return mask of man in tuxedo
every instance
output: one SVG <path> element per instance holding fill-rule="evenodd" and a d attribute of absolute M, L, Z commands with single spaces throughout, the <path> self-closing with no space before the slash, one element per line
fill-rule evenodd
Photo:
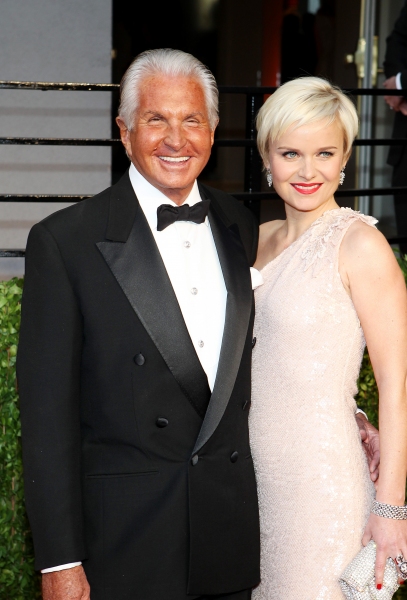
<path fill-rule="evenodd" d="M 176 600 L 203 598 L 246 600 L 259 580 L 259 532 L 256 487 L 249 445 L 248 422 L 254 309 L 250 267 L 256 257 L 258 226 L 250 211 L 226 194 L 197 183 L 196 179 L 209 159 L 218 117 L 218 91 L 212 74 L 195 58 L 180 51 L 160 50 L 145 52 L 134 61 L 123 79 L 118 124 L 131 167 L 116 185 L 94 197 L 56 213 L 33 227 L 28 240 L 18 365 L 25 477 L 26 504 L 34 539 L 37 569 L 42 570 L 44 600 Z"/>
<path fill-rule="evenodd" d="M 386 51 L 384 63 L 384 67 L 387 79 L 384 83 L 385 89 L 401 89 L 400 96 L 385 96 L 386 103 L 395 111 L 394 124 L 392 137 L 396 139 L 401 138 L 407 138 L 407 11 L 407 1 L 405 3 L 391 33 L 386 40 Z M 388 164 L 393 165 L 392 186 L 407 186 L 407 145 L 399 146 L 391 146 L 388 157 Z M 398 235 L 407 237 L 407 194 L 394 195 L 397 230 Z M 402 242 L 400 246 L 401 253 L 407 253 L 407 242 Z"/>
<path fill-rule="evenodd" d="M 249 443 L 248 422 L 251 387 L 251 355 L 256 341 L 252 336 L 254 309 L 250 268 L 256 258 L 258 227 L 251 213 L 229 195 L 197 183 L 196 179 L 208 161 L 218 120 L 218 93 L 213 75 L 194 57 L 175 50 L 152 50 L 137 57 L 123 78 L 118 122 L 124 146 L 132 165 L 117 184 L 97 196 L 54 214 L 32 228 L 28 241 L 18 364 L 27 509 L 34 538 L 37 568 L 43 571 L 43 600 L 177 600 L 198 599 L 248 600 L 259 579 L 259 530 L 256 488 Z"/>

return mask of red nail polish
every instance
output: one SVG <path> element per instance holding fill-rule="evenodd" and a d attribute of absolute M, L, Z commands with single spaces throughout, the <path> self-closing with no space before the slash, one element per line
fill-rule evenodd
<path fill-rule="evenodd" d="M 382 589 L 382 584 L 377 584 L 376 587 L 379 591 L 380 590 Z"/>

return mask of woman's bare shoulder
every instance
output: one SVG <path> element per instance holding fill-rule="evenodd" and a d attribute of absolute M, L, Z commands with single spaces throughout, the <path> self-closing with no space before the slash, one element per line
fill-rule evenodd
<path fill-rule="evenodd" d="M 282 227 L 285 222 L 284 220 L 275 220 L 264 223 L 260 226 L 259 240 L 257 258 L 254 266 L 258 269 L 263 268 L 273 256 L 273 240 L 277 231 Z"/>
<path fill-rule="evenodd" d="M 388 256 L 394 257 L 392 250 L 383 234 L 377 229 L 360 220 L 356 220 L 349 228 L 346 232 L 341 245 L 341 249 L 343 253 L 347 253 L 355 259 L 357 255 L 370 255 L 370 257 L 378 252 L 383 253 Z"/>
<path fill-rule="evenodd" d="M 388 275 L 390 273 L 400 275 L 401 272 L 396 260 L 392 249 L 385 237 L 379 230 L 361 221 L 355 221 L 349 228 L 344 236 L 340 250 L 340 266 L 350 273 L 354 272 L 359 276 L 369 276 L 369 273 L 384 274 Z"/>
<path fill-rule="evenodd" d="M 260 244 L 266 240 L 267 240 L 284 224 L 285 220 L 274 220 L 263 223 L 261 226 L 260 224 L 259 235 L 259 242 Z"/>

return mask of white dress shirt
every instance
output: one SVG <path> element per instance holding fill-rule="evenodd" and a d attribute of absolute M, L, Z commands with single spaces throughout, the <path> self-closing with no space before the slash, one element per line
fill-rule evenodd
<path fill-rule="evenodd" d="M 161 204 L 177 205 L 148 182 L 136 169 L 132 163 L 129 174 L 132 185 L 151 230 L 179 304 L 186 326 L 203 369 L 207 376 L 210 389 L 213 390 L 218 364 L 224 328 L 227 292 L 216 248 L 208 218 L 201 224 L 179 221 L 168 226 L 162 231 L 157 231 L 157 209 Z M 201 199 L 196 181 L 185 203 L 191 206 L 201 201 Z"/>
<path fill-rule="evenodd" d="M 401 78 L 401 72 L 399 72 L 396 76 L 395 82 L 396 84 L 396 88 L 400 90 L 402 89 Z"/>
<path fill-rule="evenodd" d="M 157 245 L 179 304 L 186 326 L 203 369 L 207 375 L 209 387 L 212 391 L 217 371 L 224 328 L 227 292 L 217 252 L 208 218 L 201 224 L 186 222 L 177 222 L 169 226 L 161 232 L 157 231 L 157 208 L 162 204 L 177 205 L 148 182 L 131 163 L 130 172 L 130 180 Z M 201 201 L 201 199 L 196 181 L 185 203 L 191 206 Z M 81 561 L 41 570 L 45 573 L 71 568 L 81 565 Z"/>

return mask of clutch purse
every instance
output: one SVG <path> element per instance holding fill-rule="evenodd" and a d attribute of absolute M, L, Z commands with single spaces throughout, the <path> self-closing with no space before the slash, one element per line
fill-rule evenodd
<path fill-rule="evenodd" d="M 339 580 L 340 586 L 345 598 L 349 600 L 391 600 L 394 594 L 399 587 L 397 570 L 394 561 L 390 558 L 387 559 L 383 580 L 382 590 L 376 588 L 374 573 L 376 556 L 376 544 L 372 539 L 355 557 L 345 570 Z"/>

